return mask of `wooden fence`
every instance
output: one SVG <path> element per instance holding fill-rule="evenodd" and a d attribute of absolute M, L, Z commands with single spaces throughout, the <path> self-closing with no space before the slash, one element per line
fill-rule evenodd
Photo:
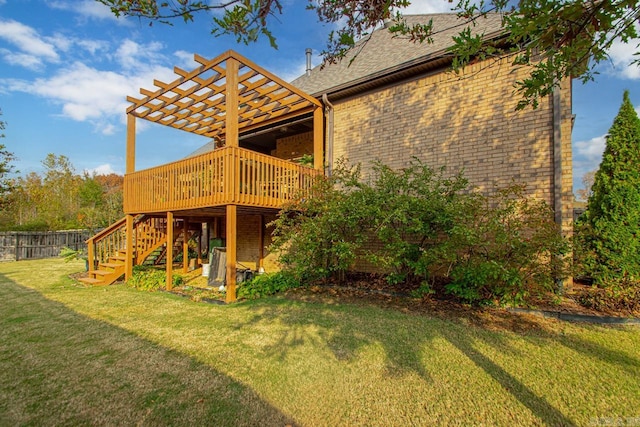
<path fill-rule="evenodd" d="M 68 230 L 66 231 L 40 232 L 0 232 L 0 261 L 50 258 L 59 256 L 60 250 L 64 247 L 68 247 L 75 250 L 86 249 L 86 245 L 85 241 L 93 234 L 88 230 Z"/>

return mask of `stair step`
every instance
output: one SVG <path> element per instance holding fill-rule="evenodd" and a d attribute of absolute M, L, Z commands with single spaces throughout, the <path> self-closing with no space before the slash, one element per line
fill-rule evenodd
<path fill-rule="evenodd" d="M 106 262 L 108 263 L 99 263 L 100 267 L 113 268 L 115 268 L 114 269 L 119 267 L 124 266 L 124 263 L 112 263 Z"/>
<path fill-rule="evenodd" d="M 94 274 L 96 277 L 100 276 L 104 276 L 109 275 L 114 273 L 113 271 L 101 270 L 93 270 L 95 271 L 91 271 L 90 274 Z"/>
<path fill-rule="evenodd" d="M 105 283 L 100 279 L 92 278 L 88 277 L 84 277 L 84 278 L 77 279 L 81 282 L 94 285 L 103 284 Z"/>
<path fill-rule="evenodd" d="M 126 259 L 126 255 L 117 255 L 113 256 L 108 257 L 110 258 L 108 259 L 113 260 L 125 261 Z"/>

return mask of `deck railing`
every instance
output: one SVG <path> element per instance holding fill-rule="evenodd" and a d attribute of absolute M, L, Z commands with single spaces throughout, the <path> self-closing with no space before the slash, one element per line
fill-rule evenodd
<path fill-rule="evenodd" d="M 233 204 L 249 206 L 278 208 L 299 194 L 310 189 L 314 178 L 319 171 L 287 161 L 237 147 L 224 147 L 201 155 L 153 168 L 126 174 L 124 182 L 124 213 L 161 212 Z"/>

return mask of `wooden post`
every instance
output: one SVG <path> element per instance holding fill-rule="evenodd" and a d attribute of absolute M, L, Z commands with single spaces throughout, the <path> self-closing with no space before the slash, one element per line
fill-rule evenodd
<path fill-rule="evenodd" d="M 239 147 L 238 114 L 238 78 L 239 66 L 238 62 L 235 58 L 229 57 L 226 62 L 226 90 L 225 105 L 226 109 L 225 122 L 226 130 L 225 128 L 226 146 L 229 147 Z"/>
<path fill-rule="evenodd" d="M 126 221 L 125 225 L 126 233 L 126 248 L 125 271 L 125 280 L 129 280 L 131 277 L 133 272 L 134 254 L 134 232 L 135 232 L 133 223 L 134 217 L 130 214 L 126 216 Z"/>
<path fill-rule="evenodd" d="M 237 237 L 237 205 L 226 205 L 226 263 L 226 303 L 234 302 L 236 299 L 236 267 L 237 245 L 236 237 Z"/>
<path fill-rule="evenodd" d="M 264 267 L 264 215 L 260 214 L 259 217 L 259 231 L 258 235 L 259 253 L 258 265 L 257 266 L 258 270 Z"/>
<path fill-rule="evenodd" d="M 189 258 L 188 255 L 188 220 L 185 218 L 183 221 L 183 273 L 187 273 L 188 271 Z"/>
<path fill-rule="evenodd" d="M 127 135 L 126 158 L 126 173 L 133 173 L 135 170 L 135 154 L 136 132 L 136 117 L 131 114 L 127 114 Z"/>
<path fill-rule="evenodd" d="M 202 244 L 203 228 L 204 228 L 202 223 L 200 223 L 200 232 L 198 235 L 198 246 L 197 263 L 196 268 L 200 265 L 202 264 L 202 250 L 203 252 Z"/>
<path fill-rule="evenodd" d="M 166 255 L 166 290 L 171 290 L 173 286 L 173 252 L 174 230 L 174 216 L 172 212 L 167 212 L 167 239 L 166 246 L 167 244 Z"/>
<path fill-rule="evenodd" d="M 95 243 L 93 238 L 94 237 L 90 238 L 87 244 L 87 251 L 88 271 L 91 271 L 90 272 L 95 270 Z"/>
<path fill-rule="evenodd" d="M 322 170 L 324 166 L 323 138 L 324 123 L 323 120 L 323 112 L 322 108 L 318 107 L 314 109 L 313 116 L 313 130 L 314 164 L 314 168 L 318 170 Z"/>

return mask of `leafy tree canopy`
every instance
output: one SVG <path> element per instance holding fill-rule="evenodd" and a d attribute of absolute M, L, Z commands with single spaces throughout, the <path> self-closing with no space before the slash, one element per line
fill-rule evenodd
<path fill-rule="evenodd" d="M 0 198 L 4 199 L 4 195 L 9 192 L 10 192 L 13 187 L 13 180 L 8 176 L 12 173 L 17 172 L 12 164 L 15 159 L 15 155 L 11 152 L 7 150 L 4 144 L 0 144 Z M 0 119 L 0 140 L 6 136 L 2 132 L 5 128 L 5 122 Z M 3 204 L 4 200 L 0 200 L 0 204 Z M 0 110 L 0 116 L 3 114 Z"/>
<path fill-rule="evenodd" d="M 455 38 L 452 50 L 455 54 L 454 69 L 460 69 L 473 60 L 511 54 L 515 65 L 533 65 L 530 75 L 515 85 L 522 98 L 519 109 L 529 105 L 537 106 L 540 98 L 549 94 L 562 78 L 578 77 L 584 82 L 594 79 L 595 65 L 608 59 L 608 50 L 615 41 L 628 42 L 637 37 L 637 28 L 640 21 L 640 0 L 520 0 L 515 7 L 509 0 L 458 0 L 456 5 L 452 5 L 452 10 L 471 24 L 490 13 L 502 13 L 506 43 L 494 44 L 482 43 L 482 35 L 473 33 L 462 25 L 460 35 Z M 273 47 L 277 47 L 276 40 L 269 29 L 270 19 L 282 13 L 283 4 L 282 0 L 181 0 L 176 2 L 160 0 L 96 0 L 110 7 L 115 16 L 133 16 L 168 23 L 175 19 L 192 21 L 197 13 L 221 9 L 225 12 L 213 16 L 213 35 L 230 34 L 236 36 L 238 42 L 247 44 L 256 41 L 261 36 L 267 37 Z M 388 20 L 392 20 L 391 32 L 408 37 L 412 41 L 429 43 L 434 32 L 444 30 L 428 24 L 408 25 L 398 11 L 412 3 L 406 0 L 309 0 L 307 7 L 317 12 L 320 21 L 334 24 L 338 28 L 331 32 L 323 54 L 326 61 L 331 62 L 338 60 L 358 41 Z M 637 58 L 633 65 L 640 65 Z"/>

